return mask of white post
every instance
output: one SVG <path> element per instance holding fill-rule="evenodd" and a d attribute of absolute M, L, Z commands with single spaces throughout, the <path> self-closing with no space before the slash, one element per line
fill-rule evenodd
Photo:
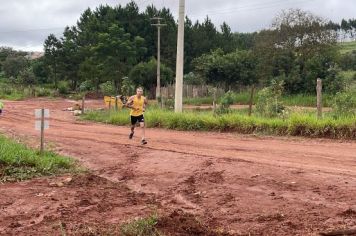
<path fill-rule="evenodd" d="M 160 27 L 158 27 L 158 39 L 157 56 L 157 85 L 156 98 L 160 98 L 161 96 L 161 91 L 160 93 L 161 88 L 160 77 L 161 77 L 160 62 L 160 43 L 161 45 L 160 40 L 161 36 L 160 31 L 161 33 Z"/>
<path fill-rule="evenodd" d="M 317 115 L 318 119 L 321 119 L 322 117 L 322 110 L 323 106 L 322 101 L 322 81 L 319 77 L 317 80 L 317 89 L 316 87 L 317 93 Z"/>
<path fill-rule="evenodd" d="M 41 139 L 40 150 L 40 154 L 43 155 L 44 153 L 44 135 L 45 123 L 44 125 L 45 121 L 45 110 L 43 107 L 41 110 Z"/>
<path fill-rule="evenodd" d="M 179 19 L 178 32 L 177 51 L 177 55 L 176 74 L 176 78 L 175 99 L 175 112 L 180 114 L 183 110 L 183 84 L 184 62 L 184 32 L 185 10 L 185 0 L 179 0 Z"/>

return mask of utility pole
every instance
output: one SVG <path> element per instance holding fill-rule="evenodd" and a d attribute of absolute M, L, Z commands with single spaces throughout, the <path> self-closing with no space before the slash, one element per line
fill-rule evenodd
<path fill-rule="evenodd" d="M 185 0 L 179 0 L 179 18 L 177 48 L 177 55 L 176 74 L 176 78 L 175 99 L 175 112 L 180 114 L 183 110 L 183 84 L 184 62 L 184 32 L 185 10 Z"/>
<path fill-rule="evenodd" d="M 156 99 L 159 99 L 161 96 L 161 61 L 160 63 L 161 57 L 160 49 L 161 45 L 161 27 L 163 27 L 167 25 L 165 24 L 161 24 L 161 20 L 164 18 L 157 17 L 153 17 L 155 18 L 151 18 L 151 20 L 157 20 L 157 23 L 155 24 L 151 24 L 152 26 L 156 26 L 158 30 L 158 34 L 157 51 L 157 82 L 156 95 Z"/>

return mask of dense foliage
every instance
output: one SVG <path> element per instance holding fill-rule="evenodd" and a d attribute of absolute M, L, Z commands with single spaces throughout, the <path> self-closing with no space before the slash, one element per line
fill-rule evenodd
<path fill-rule="evenodd" d="M 164 85 L 174 82 L 174 72 L 176 61 L 176 48 L 177 22 L 168 8 L 158 9 L 151 5 L 142 12 L 133 1 L 124 6 L 120 5 L 113 7 L 105 5 L 83 11 L 75 26 L 67 26 L 60 38 L 50 34 L 44 43 L 44 57 L 30 61 L 24 52 L 17 52 L 9 48 L 0 48 L 0 75 L 10 82 L 30 87 L 39 84 L 50 84 L 61 93 L 67 93 L 71 91 L 94 91 L 115 94 L 120 93 L 124 94 L 131 93 L 135 86 L 142 86 L 154 96 L 156 81 L 155 59 L 157 48 L 157 31 L 153 24 L 152 17 L 163 17 L 162 23 L 167 25 L 161 29 L 162 83 Z M 227 91 L 253 85 L 261 87 L 268 86 L 272 80 L 283 82 L 285 93 L 315 93 L 316 78 L 324 79 L 324 87 L 327 92 L 334 93 L 344 90 L 346 82 L 340 74 L 341 70 L 356 71 L 355 51 L 341 53 L 336 44 L 338 38 L 352 39 L 356 37 L 356 19 L 343 20 L 340 24 L 329 22 L 308 12 L 297 9 L 291 9 L 276 16 L 270 28 L 254 33 L 234 33 L 226 22 L 217 28 L 208 16 L 201 22 L 192 22 L 187 16 L 185 24 L 185 82 L 192 84 L 209 84 L 223 88 Z M 347 83 L 351 84 L 350 78 Z"/>

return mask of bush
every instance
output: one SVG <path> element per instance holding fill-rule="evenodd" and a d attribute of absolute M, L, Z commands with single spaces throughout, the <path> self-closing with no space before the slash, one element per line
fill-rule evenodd
<path fill-rule="evenodd" d="M 51 96 L 51 90 L 44 88 L 40 88 L 36 89 L 36 95 L 39 97 L 46 97 Z"/>
<path fill-rule="evenodd" d="M 123 78 L 123 80 L 121 90 L 124 95 L 130 96 L 130 95 L 135 93 L 135 86 L 133 82 L 127 77 Z"/>
<path fill-rule="evenodd" d="M 333 67 L 328 70 L 328 74 L 324 80 L 323 78 L 323 90 L 328 93 L 334 93 L 339 92 L 344 90 L 346 82 L 346 79 L 340 75 L 340 69 L 336 67 Z"/>
<path fill-rule="evenodd" d="M 220 107 L 216 110 L 217 114 L 222 114 L 229 113 L 230 111 L 230 106 L 233 105 L 234 101 L 234 96 L 233 92 L 230 91 L 226 93 L 225 94 L 220 100 Z"/>
<path fill-rule="evenodd" d="M 100 87 L 100 92 L 105 96 L 111 96 L 115 95 L 116 91 L 114 84 L 112 81 L 108 81 L 106 82 L 101 84 Z"/>
<path fill-rule="evenodd" d="M 261 90 L 258 94 L 258 98 L 256 106 L 257 112 L 261 115 L 267 117 L 275 117 L 280 116 L 285 114 L 285 112 L 283 112 L 287 109 L 285 107 L 281 101 L 281 97 L 283 92 L 283 87 L 284 83 L 283 81 L 279 82 L 272 80 L 272 85 L 268 87 Z"/>
<path fill-rule="evenodd" d="M 356 115 L 356 93 L 354 92 L 341 92 L 337 93 L 334 99 L 333 110 L 334 114 L 337 116 L 343 115 L 344 116 L 351 116 Z"/>
<path fill-rule="evenodd" d="M 184 76 L 184 82 L 185 84 L 194 85 L 200 85 L 205 83 L 204 79 L 202 77 L 195 74 L 193 73 L 195 72 L 191 72 L 185 75 Z"/>
<path fill-rule="evenodd" d="M 17 79 L 21 85 L 31 86 L 37 83 L 36 78 L 33 72 L 32 68 L 27 68 L 20 72 Z"/>
<path fill-rule="evenodd" d="M 89 80 L 82 82 L 79 87 L 79 88 L 81 92 L 85 92 L 93 90 L 94 86 L 91 81 L 87 81 Z"/>
<path fill-rule="evenodd" d="M 70 89 L 70 88 L 69 84 L 65 81 L 60 81 L 58 84 L 58 90 L 59 94 L 63 95 L 67 95 L 69 93 Z"/>

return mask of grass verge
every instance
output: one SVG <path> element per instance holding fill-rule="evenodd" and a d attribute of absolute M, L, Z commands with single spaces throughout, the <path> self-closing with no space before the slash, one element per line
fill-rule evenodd
<path fill-rule="evenodd" d="M 215 116 L 210 112 L 186 112 L 179 114 L 166 110 L 153 109 L 146 112 L 145 117 L 147 127 L 155 128 L 156 127 L 176 130 L 195 131 L 207 131 L 230 132 L 236 132 L 244 134 L 258 134 L 277 135 L 284 136 L 288 135 L 293 136 L 299 136 L 319 138 L 329 138 L 356 139 L 356 117 L 341 117 L 336 119 L 328 115 L 324 119 L 318 120 L 313 113 L 292 113 L 289 118 L 285 119 L 279 118 L 268 118 L 256 116 L 248 116 L 244 113 L 234 112 L 219 116 Z M 130 125 L 128 110 L 118 112 L 100 111 L 93 111 L 85 114 L 81 119 L 117 125 Z"/>
<path fill-rule="evenodd" d="M 60 174 L 79 171 L 76 163 L 73 159 L 61 156 L 58 155 L 52 152 L 46 152 L 42 157 L 37 151 L 30 149 L 23 145 L 0 135 L 0 182 L 8 182 L 21 181 L 41 176 Z"/>
<path fill-rule="evenodd" d="M 283 104 L 287 106 L 293 106 L 312 107 L 316 107 L 316 96 L 312 95 L 302 94 L 298 94 L 292 95 L 283 96 L 282 99 Z M 200 98 L 184 98 L 184 105 L 193 105 L 197 106 L 204 105 L 213 105 L 213 97 L 202 97 Z M 242 92 L 240 93 L 233 93 L 233 103 L 241 105 L 249 105 L 250 96 L 250 92 Z M 333 96 L 324 93 L 323 98 L 323 107 L 331 107 L 333 100 Z M 258 98 L 256 93 L 254 97 L 253 103 L 256 104 Z M 220 103 L 220 98 L 219 98 L 217 102 Z"/>

